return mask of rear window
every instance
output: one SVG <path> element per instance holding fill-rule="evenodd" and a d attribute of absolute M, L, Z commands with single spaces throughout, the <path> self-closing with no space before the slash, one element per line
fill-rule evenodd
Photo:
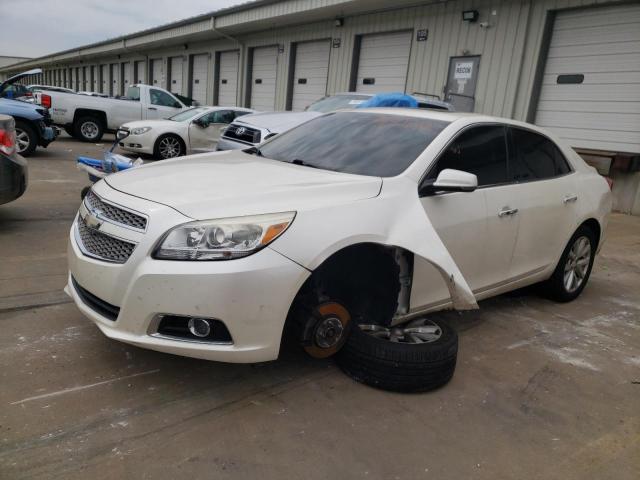
<path fill-rule="evenodd" d="M 390 114 L 343 112 L 337 112 L 314 119 L 302 125 L 282 134 L 260 147 L 260 153 L 268 158 L 291 163 L 298 163 L 323 169 L 355 174 L 386 177 L 394 176 L 403 172 L 443 130 L 450 122 Z"/>
<path fill-rule="evenodd" d="M 515 154 L 510 157 L 510 173 L 513 181 L 521 182 L 548 179 L 569 173 L 570 169 L 564 156 L 552 141 L 537 133 L 519 128 L 511 127 L 512 142 L 515 148 Z"/>
<path fill-rule="evenodd" d="M 132 86 L 127 89 L 126 97 L 132 100 L 136 101 L 140 101 L 140 91 L 139 87 L 133 86 Z"/>

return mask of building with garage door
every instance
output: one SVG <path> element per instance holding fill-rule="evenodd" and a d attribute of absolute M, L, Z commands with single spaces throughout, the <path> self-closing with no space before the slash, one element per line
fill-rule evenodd
<path fill-rule="evenodd" d="M 128 85 L 142 81 L 194 99 L 203 104 L 238 105 L 264 110 L 301 110 L 320 97 L 343 91 L 421 93 L 450 101 L 459 110 L 509 117 L 536 123 L 551 129 L 613 180 L 617 209 L 640 214 L 640 1 L 591 0 L 451 0 L 447 1 L 379 0 L 259 0 L 174 23 L 0 68 L 0 76 L 34 67 L 43 67 L 45 82 L 75 88 L 85 85 L 112 95 L 124 94 Z"/>

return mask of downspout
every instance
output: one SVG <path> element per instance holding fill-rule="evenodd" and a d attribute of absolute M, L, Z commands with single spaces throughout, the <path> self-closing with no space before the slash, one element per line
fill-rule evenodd
<path fill-rule="evenodd" d="M 217 17 L 212 16 L 210 20 L 210 27 L 211 31 L 237 44 L 240 51 L 239 63 L 238 82 L 239 83 L 237 95 L 243 100 L 245 95 L 244 96 L 246 82 L 245 75 L 245 63 L 246 47 L 244 42 L 235 37 L 229 35 L 216 28 L 216 23 Z M 237 102 L 238 97 L 235 98 L 238 105 L 244 105 L 244 100 Z M 214 84 L 214 90 L 218 87 Z"/>

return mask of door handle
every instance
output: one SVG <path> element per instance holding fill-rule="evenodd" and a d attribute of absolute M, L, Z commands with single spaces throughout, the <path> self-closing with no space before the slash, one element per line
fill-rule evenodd
<path fill-rule="evenodd" d="M 577 201 L 578 197 L 577 195 L 570 195 L 565 197 L 564 196 L 563 203 L 566 203 L 564 204 L 571 203 Z"/>
<path fill-rule="evenodd" d="M 155 107 L 148 107 L 148 111 L 149 110 L 157 111 L 157 108 Z"/>
<path fill-rule="evenodd" d="M 514 208 L 504 207 L 498 214 L 499 217 L 512 216 L 518 213 L 518 209 Z"/>

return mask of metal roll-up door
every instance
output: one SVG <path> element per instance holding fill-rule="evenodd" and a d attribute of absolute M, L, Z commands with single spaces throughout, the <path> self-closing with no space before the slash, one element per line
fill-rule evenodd
<path fill-rule="evenodd" d="M 369 93 L 392 92 L 405 92 L 412 38 L 412 31 L 394 33 L 365 35 L 361 37 L 356 83 L 356 91 Z"/>
<path fill-rule="evenodd" d="M 94 92 L 98 92 L 99 90 L 99 77 L 98 66 L 92 66 L 92 87 L 91 87 Z"/>
<path fill-rule="evenodd" d="M 151 61 L 152 85 L 154 86 L 163 87 L 163 63 L 162 59 L 155 59 Z"/>
<path fill-rule="evenodd" d="M 88 66 L 87 68 L 86 66 L 82 68 L 82 84 L 83 82 L 82 89 L 85 90 L 90 90 Z"/>
<path fill-rule="evenodd" d="M 217 104 L 223 106 L 233 106 L 237 104 L 237 98 L 239 59 L 239 51 L 230 51 L 228 52 L 221 52 L 219 56 L 219 75 L 217 89 L 218 95 Z"/>
<path fill-rule="evenodd" d="M 120 95 L 120 71 L 119 64 L 111 64 L 111 86 L 110 95 L 115 96 Z"/>
<path fill-rule="evenodd" d="M 300 43 L 296 45 L 295 62 L 293 84 L 292 107 L 292 111 L 302 111 L 310 104 L 326 95 L 330 52 L 331 46 L 328 40 L 321 41 Z"/>
<path fill-rule="evenodd" d="M 592 8 L 560 12 L 556 16 L 537 108 L 535 123 L 548 128 L 567 141 L 573 147 L 617 152 L 640 153 L 640 4 L 630 4 L 617 6 Z"/>
<path fill-rule="evenodd" d="M 144 68 L 145 62 L 143 61 L 136 61 L 135 64 L 135 74 L 134 79 L 135 83 L 144 83 L 146 82 L 145 77 L 145 73 Z"/>
<path fill-rule="evenodd" d="M 170 81 L 169 90 L 173 93 L 182 94 L 182 90 L 183 68 L 183 57 L 174 57 L 170 59 Z"/>
<path fill-rule="evenodd" d="M 208 54 L 193 55 L 192 62 L 191 89 L 191 97 L 202 105 L 206 104 L 207 89 L 208 81 Z"/>
<path fill-rule="evenodd" d="M 123 91 L 125 95 L 129 86 L 131 86 L 132 82 L 131 73 L 131 64 L 128 62 L 122 64 L 123 72 Z"/>
<path fill-rule="evenodd" d="M 100 92 L 103 93 L 108 94 L 109 92 L 109 81 L 110 83 L 108 65 L 101 65 L 101 83 Z"/>
<path fill-rule="evenodd" d="M 271 111 L 275 110 L 275 101 L 277 72 L 278 50 L 276 45 L 271 47 L 266 47 L 254 48 L 253 53 L 252 73 L 251 82 L 251 97 L 250 102 L 251 108 L 262 111 Z"/>

